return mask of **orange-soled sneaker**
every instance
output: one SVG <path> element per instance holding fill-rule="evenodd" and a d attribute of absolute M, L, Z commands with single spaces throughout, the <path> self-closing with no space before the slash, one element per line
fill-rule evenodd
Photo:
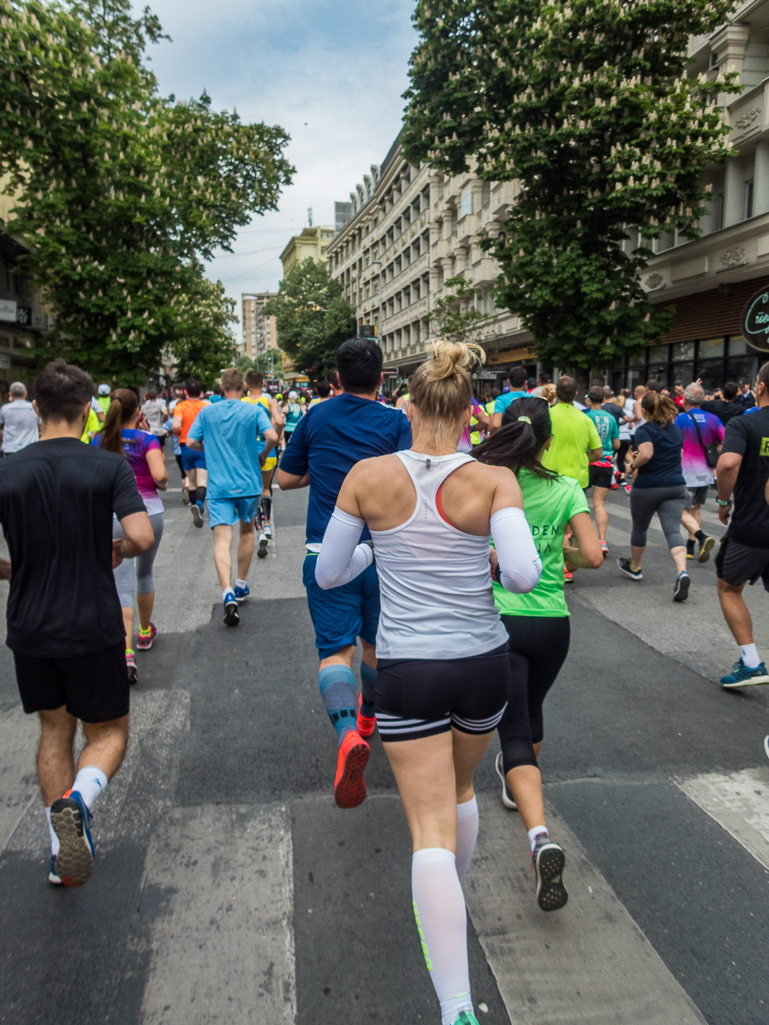
<path fill-rule="evenodd" d="M 362 694 L 359 697 L 359 707 L 357 717 L 357 731 L 361 737 L 366 738 L 370 737 L 373 733 L 376 725 L 376 717 L 367 717 L 362 714 Z"/>
<path fill-rule="evenodd" d="M 49 877 L 50 882 L 59 882 L 68 887 L 76 887 L 85 884 L 92 876 L 94 864 L 94 846 L 89 827 L 91 819 L 91 815 L 79 792 L 74 790 L 68 790 L 62 797 L 53 802 L 51 809 L 51 824 L 59 840 L 59 851 L 53 862 L 52 873 L 56 878 Z"/>
<path fill-rule="evenodd" d="M 339 749 L 336 775 L 334 786 L 334 798 L 337 806 L 344 809 L 354 808 L 361 804 L 366 796 L 366 787 L 363 773 L 370 754 L 369 745 L 361 737 L 357 730 L 350 730 L 346 734 Z"/>

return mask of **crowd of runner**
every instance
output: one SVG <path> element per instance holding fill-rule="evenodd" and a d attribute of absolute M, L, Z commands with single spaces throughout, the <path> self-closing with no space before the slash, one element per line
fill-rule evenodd
<path fill-rule="evenodd" d="M 564 591 L 578 573 L 602 567 L 608 555 L 609 490 L 627 491 L 632 525 L 628 555 L 618 557 L 615 571 L 641 582 L 648 530 L 656 513 L 674 565 L 673 603 L 686 601 L 692 585 L 688 564 L 707 562 L 718 540 L 702 528 L 702 510 L 713 487 L 724 532 L 716 556 L 718 598 L 740 656 L 721 682 L 725 690 L 769 683 L 742 591 L 759 579 L 769 591 L 769 363 L 761 367 L 754 387 L 730 382 L 712 396 L 697 381 L 668 390 L 652 379 L 632 394 L 594 385 L 578 402 L 575 379 L 528 378 L 522 367 L 511 370 L 508 391 L 474 395 L 471 372 L 485 357 L 476 346 L 438 341 L 404 388 L 383 393 L 382 353 L 375 341 L 359 338 L 339 347 L 336 371 L 309 393 L 268 391 L 261 373 L 226 369 L 210 395 L 193 379 L 165 395 L 94 384 L 85 372 L 58 359 L 41 370 L 31 403 L 22 384 L 11 384 L 9 402 L 1 408 L 0 516 L 10 556 L 0 561 L 0 578 L 10 581 L 7 642 L 13 653 L 23 709 L 41 719 L 38 774 L 51 840 L 50 883 L 80 887 L 93 873 L 92 807 L 122 763 L 127 743 L 130 688 L 138 679 L 136 655 L 155 643 L 153 563 L 162 542 L 168 473 L 164 447 L 170 437 L 184 500 L 196 528 L 211 527 L 225 625 L 237 627 L 254 552 L 264 558 L 273 538 L 272 491 L 309 488 L 303 579 L 318 652 L 318 686 L 336 736 L 335 804 L 354 809 L 365 799 L 369 740 L 377 729 L 401 795 L 412 839 L 412 901 L 422 947 L 440 1005 L 442 1025 L 476 1025 L 470 989 L 463 879 L 471 863 L 480 824 L 473 775 L 495 732 L 500 739 L 496 763 L 504 806 L 517 812 L 529 840 L 539 908 L 553 912 L 566 905 L 565 852 L 547 830 L 539 762 L 544 740 L 543 705 L 569 653 L 570 619 Z M 79 720 L 87 741 L 75 764 L 74 739 Z M 358 640 L 362 647 L 358 686 L 353 668 Z M 231 552 L 235 525 L 239 537 L 234 575 Z"/>

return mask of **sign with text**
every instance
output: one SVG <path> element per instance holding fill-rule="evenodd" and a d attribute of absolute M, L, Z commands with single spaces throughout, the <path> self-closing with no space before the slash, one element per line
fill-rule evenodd
<path fill-rule="evenodd" d="M 769 286 L 752 296 L 746 305 L 742 317 L 742 332 L 745 339 L 752 348 L 764 353 L 769 352 Z"/>
<path fill-rule="evenodd" d="M 14 300 L 0 300 L 0 321 L 12 322 L 15 323 L 17 316 L 17 302 Z"/>

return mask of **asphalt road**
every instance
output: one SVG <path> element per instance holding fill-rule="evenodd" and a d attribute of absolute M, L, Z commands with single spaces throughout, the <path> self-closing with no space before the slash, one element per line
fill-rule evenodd
<path fill-rule="evenodd" d="M 10 651 L 0 650 L 0 1022 L 70 1025 L 207 1025 L 214 1022 L 313 1025 L 436 1022 L 440 1019 L 411 914 L 409 837 L 394 782 L 377 738 L 367 776 L 370 798 L 358 809 L 342 813 L 331 800 L 336 744 L 317 690 L 317 661 L 301 581 L 304 493 L 276 494 L 276 537 L 269 558 L 253 565 L 250 600 L 237 630 L 223 627 L 208 527 L 196 531 L 177 491 L 168 493 L 166 529 L 156 566 L 158 639 L 151 653 L 139 653 L 129 757 L 96 808 L 97 869 L 86 888 L 61 891 L 47 885 L 47 831 L 34 780 L 35 723 L 19 709 Z M 543 770 L 551 833 L 567 849 L 566 883 L 572 898 L 562 913 L 544 916 L 535 905 L 524 829 L 499 801 L 492 745 L 477 774 L 482 825 L 476 857 L 466 881 L 473 993 L 482 1023 L 675 1025 L 767 1025 L 769 1016 L 769 767 L 761 742 L 769 730 L 769 687 L 725 694 L 715 681 L 737 656 L 718 612 L 713 564 L 691 567 L 694 584 L 687 605 L 672 604 L 673 570 L 659 531 L 652 529 L 642 584 L 620 576 L 613 558 L 629 551 L 628 497 L 618 491 L 610 496 L 610 559 L 598 572 L 580 572 L 568 595 L 573 616 L 571 654 L 546 706 Z M 758 645 L 769 656 L 768 596 L 751 589 Z M 712 504 L 705 526 L 719 536 Z"/>

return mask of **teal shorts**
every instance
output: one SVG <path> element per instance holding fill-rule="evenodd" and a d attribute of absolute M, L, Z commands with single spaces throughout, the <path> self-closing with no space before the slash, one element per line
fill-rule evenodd
<path fill-rule="evenodd" d="M 233 525 L 239 520 L 247 523 L 253 521 L 257 515 L 261 496 L 251 496 L 249 497 L 227 498 L 215 498 L 207 497 L 209 524 L 212 529 L 217 525 Z"/>

